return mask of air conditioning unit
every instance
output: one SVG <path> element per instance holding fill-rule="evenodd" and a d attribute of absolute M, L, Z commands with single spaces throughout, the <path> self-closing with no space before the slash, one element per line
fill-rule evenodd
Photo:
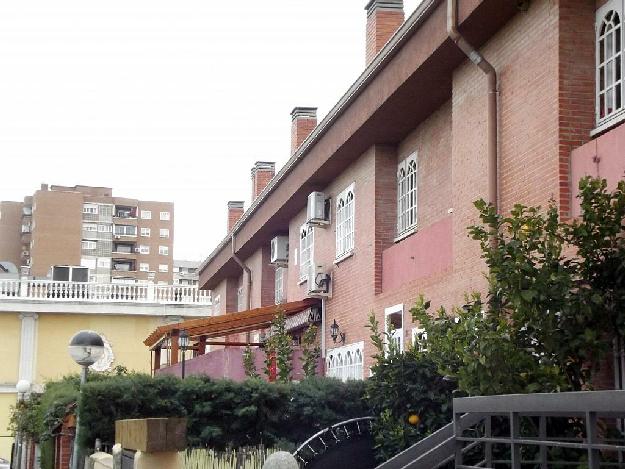
<path fill-rule="evenodd" d="M 322 266 L 312 264 L 310 268 L 307 283 L 308 295 L 312 297 L 330 297 L 330 276 Z"/>
<path fill-rule="evenodd" d="M 140 251 L 141 251 L 139 247 L 135 247 L 134 250 L 135 253 L 140 253 Z"/>
<path fill-rule="evenodd" d="M 272 264 L 277 265 L 284 265 L 288 264 L 288 259 L 289 245 L 288 236 L 275 236 L 271 241 L 271 254 L 270 258 Z"/>
<path fill-rule="evenodd" d="M 323 192 L 313 192 L 308 195 L 307 212 L 307 223 L 316 226 L 328 225 L 330 222 L 330 205 L 328 200 Z"/>

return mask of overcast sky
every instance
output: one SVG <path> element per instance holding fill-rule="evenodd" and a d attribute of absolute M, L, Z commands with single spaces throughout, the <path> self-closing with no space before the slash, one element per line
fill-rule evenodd
<path fill-rule="evenodd" d="M 256 160 L 276 161 L 278 170 L 288 159 L 290 143 L 290 110 L 295 106 L 317 106 L 320 121 L 364 69 L 365 0 L 226 0 L 116 0 L 103 2 L 54 0 L 30 1 L 0 0 L 0 200 L 19 200 L 32 193 L 42 184 L 110 186 L 114 195 L 175 202 L 175 258 L 201 261 L 226 234 L 226 201 L 245 200 L 248 208 L 251 190 L 250 169 Z M 404 0 L 407 15 L 413 12 L 420 0 Z"/>

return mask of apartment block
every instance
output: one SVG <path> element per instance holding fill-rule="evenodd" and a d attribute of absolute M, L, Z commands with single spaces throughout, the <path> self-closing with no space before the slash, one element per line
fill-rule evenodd
<path fill-rule="evenodd" d="M 199 279 L 199 269 L 200 261 L 174 260 L 173 267 L 173 285 L 192 286 L 197 287 Z"/>
<path fill-rule="evenodd" d="M 555 200 L 564 220 L 578 215 L 577 184 L 582 175 L 604 176 L 612 188 L 625 175 L 625 104 L 623 98 L 623 1 L 570 0 L 566 1 L 448 0 L 423 1 L 405 21 L 402 0 L 370 0 L 366 6 L 365 70 L 319 123 L 315 108 L 299 107 L 291 113 L 292 158 L 259 190 L 253 184 L 254 202 L 245 210 L 241 202 L 229 202 L 227 234 L 200 266 L 200 287 L 212 290 L 213 313 L 249 318 L 259 316 L 274 304 L 296 315 L 315 300 L 322 314 L 309 317 L 318 324 L 325 374 L 343 379 L 366 379 L 375 352 L 365 325 L 372 313 L 381 324 L 394 324 L 394 339 L 405 348 L 420 331 L 409 311 L 421 293 L 431 300 L 433 307 L 463 305 L 466 292 L 484 292 L 486 267 L 477 243 L 468 237 L 467 227 L 479 221 L 473 201 L 482 198 L 494 204 L 500 213 L 507 213 L 516 203 L 545 206 Z M 604 370 L 606 386 L 624 386 L 622 343 Z M 200 332 L 217 334 L 217 328 L 208 321 Z M 304 324 L 299 322 L 290 329 L 295 339 Z"/>
<path fill-rule="evenodd" d="M 43 184 L 32 196 L 25 197 L 24 203 L 2 202 L 0 206 L 0 259 L 6 259 L 27 269 L 33 278 L 47 278 L 51 276 L 53 266 L 82 266 L 88 268 L 88 281 L 103 283 L 144 283 L 150 281 L 162 284 L 172 284 L 173 276 L 174 203 L 149 201 L 113 196 L 112 188 L 103 187 L 77 186 L 69 187 Z M 71 270 L 60 268 L 54 273 L 58 280 L 71 280 Z"/>

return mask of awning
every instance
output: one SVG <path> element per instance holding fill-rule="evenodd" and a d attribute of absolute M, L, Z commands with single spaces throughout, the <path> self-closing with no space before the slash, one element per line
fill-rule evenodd
<path fill-rule="evenodd" d="M 249 332 L 267 328 L 278 313 L 282 312 L 288 317 L 298 314 L 307 309 L 321 304 L 319 299 L 310 298 L 304 300 L 252 309 L 247 311 L 232 313 L 199 319 L 195 319 L 161 326 L 155 329 L 144 341 L 145 346 L 152 347 L 175 330 L 185 330 L 190 337 L 204 336 L 208 338 L 220 337 L 231 334 Z"/>

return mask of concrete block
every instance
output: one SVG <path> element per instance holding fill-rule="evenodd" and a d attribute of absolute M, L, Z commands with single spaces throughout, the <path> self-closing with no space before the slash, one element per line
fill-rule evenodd
<path fill-rule="evenodd" d="M 140 451 L 146 453 L 180 451 L 186 449 L 186 418 L 149 418 L 145 419 L 133 419 L 116 421 L 115 426 L 115 442 L 119 444 L 125 449 Z"/>

